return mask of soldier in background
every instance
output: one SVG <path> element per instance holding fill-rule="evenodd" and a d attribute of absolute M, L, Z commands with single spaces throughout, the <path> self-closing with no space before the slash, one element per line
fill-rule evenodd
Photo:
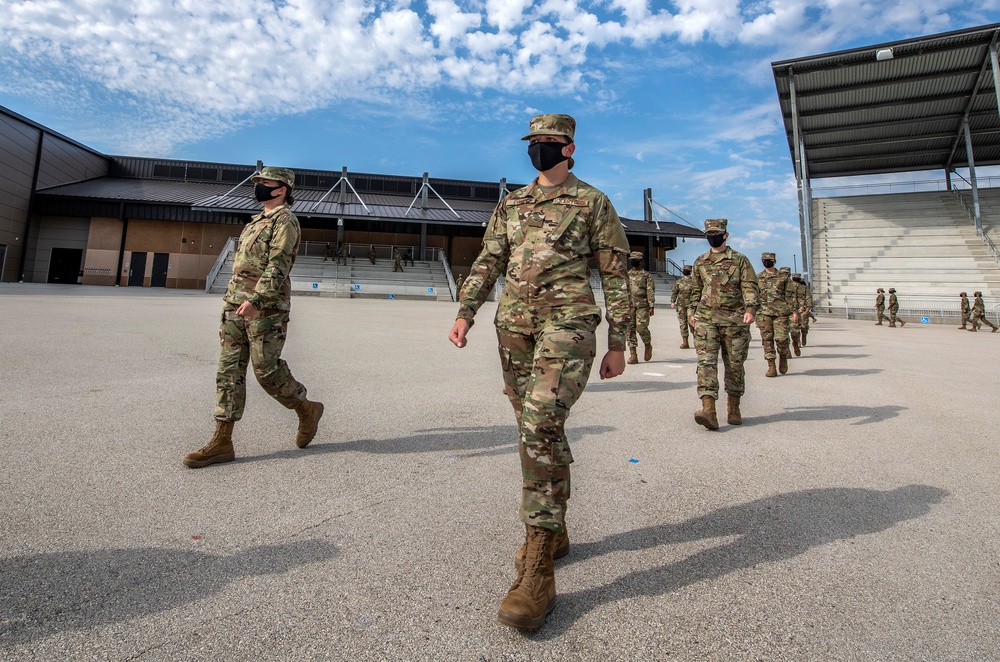
<path fill-rule="evenodd" d="M 971 326 L 970 331 L 977 332 L 982 323 L 984 323 L 992 328 L 993 333 L 997 332 L 998 326 L 989 321 L 985 314 L 985 306 L 983 301 L 981 292 L 977 291 L 974 294 L 974 301 L 970 320 Z"/>
<path fill-rule="evenodd" d="M 234 259 L 233 274 L 224 297 L 224 307 L 220 329 L 221 347 L 216 379 L 217 403 L 215 410 L 216 430 L 209 443 L 200 449 L 185 456 L 183 463 L 192 469 L 235 460 L 232 434 L 235 424 L 242 417 L 246 402 L 245 380 L 248 364 L 252 364 L 255 377 L 265 391 L 285 407 L 296 411 L 300 422 L 294 443 L 304 449 L 315 436 L 324 408 L 323 404 L 308 400 L 306 387 L 294 379 L 286 363 L 280 356 L 286 337 L 290 309 L 291 287 L 290 274 L 300 246 L 300 225 L 290 206 L 293 202 L 294 172 L 290 169 L 267 166 L 252 178 L 255 183 L 254 196 L 265 208 L 252 218 L 242 231 Z"/>
<path fill-rule="evenodd" d="M 373 244 L 371 244 L 369 249 L 368 258 L 373 266 L 376 264 L 376 251 Z"/>
<path fill-rule="evenodd" d="M 415 266 L 413 258 L 413 248 L 408 248 L 403 254 L 404 264 L 409 264 L 409 266 Z"/>
<path fill-rule="evenodd" d="M 608 350 L 600 363 L 600 378 L 613 378 L 625 372 L 625 330 L 630 308 L 626 257 L 630 249 L 619 218 L 607 196 L 569 172 L 573 166 L 575 119 L 565 114 L 535 116 L 530 123 L 528 155 L 539 176 L 530 184 L 509 194 L 496 208 L 487 227 L 482 248 L 462 289 L 458 317 L 449 334 L 450 341 L 462 349 L 474 318 L 501 274 L 506 280 L 495 318 L 506 395 L 512 403 L 519 430 L 522 483 L 520 518 L 525 524 L 525 542 L 515 557 L 518 575 L 497 613 L 500 623 L 523 630 L 538 629 L 555 605 L 556 592 L 553 560 L 570 552 L 565 517 L 570 488 L 570 464 L 573 459 L 565 432 L 565 420 L 586 385 L 597 350 L 596 330 L 601 316 L 589 283 L 588 261 L 593 260 L 602 280 L 608 326 Z"/>
<path fill-rule="evenodd" d="M 894 288 L 889 288 L 889 301 L 888 305 L 889 311 L 889 328 L 895 328 L 897 320 L 897 315 L 899 307 L 898 300 L 895 293 L 896 292 Z M 905 326 L 905 321 L 900 318 L 898 319 L 900 327 Z"/>
<path fill-rule="evenodd" d="M 343 266 L 347 266 L 347 248 L 341 241 L 338 245 L 338 258 L 337 262 L 338 266 L 342 264 Z"/>
<path fill-rule="evenodd" d="M 797 312 L 800 305 L 798 289 L 792 280 L 792 275 L 791 268 L 787 266 L 782 266 L 779 270 L 779 272 L 786 275 L 789 281 L 789 285 L 788 289 L 791 293 L 792 297 L 792 309 L 787 321 L 791 346 L 795 356 L 799 356 L 801 353 L 799 343 L 799 339 L 797 318 L 798 314 Z"/>
<path fill-rule="evenodd" d="M 690 310 L 689 312 L 692 267 L 686 264 L 682 269 L 682 277 L 677 279 L 673 286 L 671 294 L 671 307 L 676 309 L 682 340 L 680 347 L 682 349 L 687 349 L 691 347 L 688 340 L 690 327 L 689 320 Z"/>
<path fill-rule="evenodd" d="M 809 329 L 809 316 L 808 314 L 812 307 L 812 297 L 811 292 L 800 273 L 792 274 L 792 279 L 797 290 L 797 297 L 799 306 L 798 311 L 798 321 L 796 322 L 799 344 L 803 347 L 807 345 L 807 337 Z M 800 354 L 797 350 L 796 357 Z"/>
<path fill-rule="evenodd" d="M 750 336 L 749 326 L 754 320 L 759 301 L 757 278 L 750 262 L 746 257 L 726 245 L 728 220 L 724 219 L 706 219 L 705 226 L 706 237 L 711 247 L 710 251 L 698 257 L 693 264 L 692 283 L 690 301 L 694 311 L 690 319 L 694 329 L 695 346 L 698 356 L 698 393 L 702 402 L 702 409 L 695 412 L 695 422 L 711 430 L 719 429 L 715 403 L 719 396 L 718 357 L 720 349 L 725 368 L 725 389 L 727 394 L 728 414 L 727 420 L 732 425 L 742 424 L 740 401 L 745 389 L 744 363 L 749 352 Z"/>
<path fill-rule="evenodd" d="M 398 272 L 403 272 L 404 270 L 401 263 L 402 258 L 400 253 L 398 249 L 394 247 L 393 250 L 394 267 L 393 272 L 400 271 Z"/>
<path fill-rule="evenodd" d="M 789 321 L 796 322 L 798 317 L 795 287 L 787 275 L 775 268 L 776 254 L 771 252 L 763 252 L 761 257 L 764 270 L 757 274 L 760 303 L 756 316 L 756 323 L 759 330 L 766 360 L 768 364 L 767 377 L 775 377 L 779 374 L 786 374 L 788 369 L 789 347 Z M 774 365 L 778 359 L 778 366 Z"/>
<path fill-rule="evenodd" d="M 333 246 L 330 242 L 327 242 L 325 246 L 324 253 L 324 262 L 325 262 L 336 257 L 336 252 Z"/>
<path fill-rule="evenodd" d="M 961 308 L 961 326 L 957 328 L 962 330 L 966 330 L 967 326 L 966 326 L 970 319 L 971 313 L 971 307 L 966 292 L 960 292 L 961 302 L 960 304 Z"/>
<path fill-rule="evenodd" d="M 460 272 L 456 280 L 456 296 L 460 292 L 464 282 L 464 276 Z"/>
<path fill-rule="evenodd" d="M 885 300 L 884 289 L 880 287 L 881 288 L 877 288 L 877 294 L 875 302 L 875 307 L 877 320 L 876 325 L 882 326 L 885 315 L 884 313 L 885 309 Z"/>
<path fill-rule="evenodd" d="M 644 343 L 644 361 L 650 361 L 652 357 L 651 335 L 649 329 L 650 317 L 654 315 L 655 291 L 655 284 L 650 274 L 641 268 L 643 253 L 634 251 L 629 254 L 630 267 L 628 274 L 630 285 L 630 298 L 632 309 L 627 328 L 627 341 L 630 353 L 627 363 L 632 364 L 638 364 L 637 352 L 638 338 Z"/>

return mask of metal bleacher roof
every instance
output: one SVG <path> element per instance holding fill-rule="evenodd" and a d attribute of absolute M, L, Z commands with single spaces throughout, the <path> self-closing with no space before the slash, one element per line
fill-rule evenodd
<path fill-rule="evenodd" d="M 994 81 L 999 24 L 771 63 L 791 155 L 798 177 L 812 178 L 969 167 L 963 124 L 968 121 L 975 167 L 1000 164 L 1000 120 L 997 88 Z M 797 129 L 804 147 L 806 173 L 800 173 L 795 147 Z"/>

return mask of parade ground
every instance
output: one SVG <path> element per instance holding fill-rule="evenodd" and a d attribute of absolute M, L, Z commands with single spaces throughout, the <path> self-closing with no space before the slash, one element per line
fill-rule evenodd
<path fill-rule="evenodd" d="M 514 416 L 502 389 L 491 302 L 484 307 L 462 351 L 446 340 L 458 306 L 448 303 L 295 297 L 284 355 L 294 374 L 326 408 L 316 440 L 305 450 L 295 448 L 296 415 L 270 399 L 249 375 L 247 412 L 234 431 L 237 461 L 191 471 L 181 457 L 207 443 L 212 431 L 221 298 L 198 291 L 0 284 L 0 660 L 110 659 L 115 660 L 996 660 L 1000 654 L 1000 335 L 912 321 L 896 329 L 821 315 L 787 375 L 768 379 L 758 334 L 751 347 L 742 425 L 711 432 L 695 424 L 697 354 L 682 349 L 674 311 L 658 307 L 652 321 L 654 356 L 609 382 L 593 377 L 566 428 L 575 459 L 568 519 L 571 553 L 556 563 L 558 604 L 542 629 L 526 634 L 498 624 L 496 611 L 514 576 L 513 558 L 524 532 L 517 518 L 520 477 Z"/>

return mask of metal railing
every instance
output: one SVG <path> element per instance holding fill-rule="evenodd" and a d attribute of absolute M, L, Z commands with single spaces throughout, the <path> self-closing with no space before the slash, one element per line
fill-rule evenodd
<path fill-rule="evenodd" d="M 421 251 L 420 247 L 404 245 L 388 245 L 376 244 L 374 247 L 377 261 L 393 260 L 393 250 L 398 249 L 401 255 L 405 255 L 407 250 L 412 250 L 413 260 L 432 262 L 440 260 L 438 255 L 444 253 L 443 249 L 435 247 L 427 247 Z M 327 253 L 327 244 L 331 246 L 334 256 L 330 259 L 335 259 L 337 248 L 336 242 L 325 242 L 307 241 L 300 244 L 298 255 L 312 257 L 325 257 Z M 356 260 L 367 260 L 372 244 L 346 243 L 347 257 Z"/>
<path fill-rule="evenodd" d="M 220 252 L 218 257 L 206 278 L 205 289 L 205 293 L 209 293 L 211 288 L 228 258 L 231 252 L 235 251 L 236 246 L 238 239 L 237 237 L 230 237 Z"/>
<path fill-rule="evenodd" d="M 899 306 L 898 316 L 909 322 L 919 322 L 927 319 L 926 323 L 956 323 L 961 321 L 960 298 L 956 296 L 946 298 L 932 297 L 907 296 L 898 298 Z M 844 295 L 845 315 L 847 319 L 873 320 L 876 316 L 875 307 L 875 294 L 871 295 Z M 996 324 L 1000 319 L 1000 297 L 983 297 L 987 318 Z M 970 297 L 970 305 L 974 300 Z"/>
<path fill-rule="evenodd" d="M 1000 266 L 1000 251 L 992 240 L 988 235 L 988 228 L 984 218 L 980 218 L 983 225 L 983 232 L 980 236 L 984 243 L 991 252 L 998 266 Z M 953 193 L 959 201 L 966 212 L 971 222 L 975 225 L 975 213 L 974 211 L 960 190 L 953 189 Z"/>
<path fill-rule="evenodd" d="M 653 273 L 664 273 L 671 276 L 680 278 L 683 274 L 682 267 L 670 258 L 660 259 L 659 257 L 652 260 Z"/>
<path fill-rule="evenodd" d="M 899 182 L 887 182 L 824 187 L 811 188 L 814 199 L 815 198 L 888 194 L 901 193 L 948 191 L 948 182 L 944 179 L 937 180 L 923 180 Z M 978 188 L 1000 188 L 1000 176 L 991 176 L 978 179 Z M 958 173 L 952 173 L 958 176 L 960 181 L 965 179 Z M 952 180 L 953 189 L 956 181 Z"/>
<path fill-rule="evenodd" d="M 444 251 L 439 251 L 438 253 L 439 259 L 442 264 L 447 280 L 450 293 L 453 301 L 457 301 L 457 288 L 451 269 Z"/>

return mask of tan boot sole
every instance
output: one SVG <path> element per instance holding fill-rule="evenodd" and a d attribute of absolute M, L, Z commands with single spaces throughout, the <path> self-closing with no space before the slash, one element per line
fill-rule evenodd
<path fill-rule="evenodd" d="M 706 415 L 700 410 L 695 413 L 695 421 L 699 424 L 710 430 L 719 430 L 719 425 L 716 419 L 715 423 Z"/>
<path fill-rule="evenodd" d="M 234 452 L 209 457 L 203 460 L 199 460 L 188 457 L 183 458 L 183 464 L 190 468 L 201 468 L 213 464 L 230 462 L 235 460 L 235 453 Z"/>
<path fill-rule="evenodd" d="M 555 595 L 548 605 L 543 615 L 533 618 L 511 614 L 502 610 L 498 611 L 498 621 L 502 624 L 519 630 L 530 631 L 536 630 L 543 625 L 548 615 L 554 610 L 556 603 Z"/>

